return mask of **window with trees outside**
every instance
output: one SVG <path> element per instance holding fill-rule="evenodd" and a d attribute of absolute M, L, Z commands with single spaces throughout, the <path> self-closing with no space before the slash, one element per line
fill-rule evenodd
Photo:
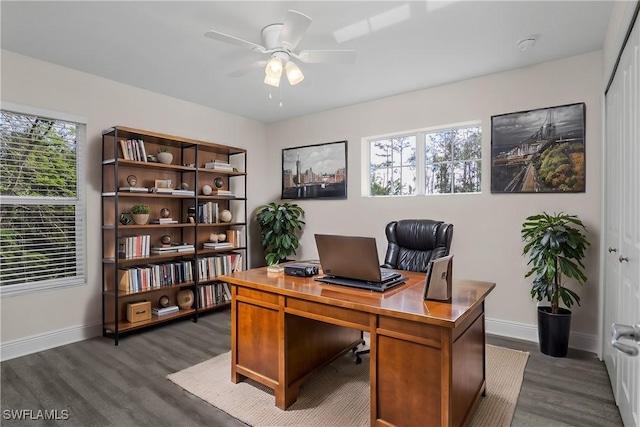
<path fill-rule="evenodd" d="M 442 128 L 435 130 L 424 130 L 413 133 L 381 138 L 369 139 L 369 196 L 430 195 L 434 194 L 475 193 L 481 191 L 481 126 L 477 124 Z"/>
<path fill-rule="evenodd" d="M 36 115 L 10 111 L 3 102 L 0 125 L 0 251 L 0 295 L 9 296 L 45 289 L 86 284 L 85 254 L 86 250 L 84 176 L 82 153 L 85 137 L 85 123 L 42 116 L 40 110 Z"/>

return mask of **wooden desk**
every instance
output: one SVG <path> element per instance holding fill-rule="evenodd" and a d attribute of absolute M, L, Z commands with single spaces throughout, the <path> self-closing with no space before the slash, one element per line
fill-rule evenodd
<path fill-rule="evenodd" d="M 235 384 L 247 377 L 274 389 L 276 406 L 284 410 L 296 401 L 299 387 L 313 372 L 359 344 L 362 330 L 370 333 L 371 426 L 463 426 L 470 422 L 485 388 L 485 345 L 484 300 L 496 284 L 466 280 L 453 280 L 453 301 L 446 303 L 423 300 L 424 273 L 401 272 L 410 278 L 406 283 L 381 294 L 374 292 L 324 284 L 309 278 L 300 278 L 270 273 L 264 267 L 232 274 L 221 278 L 232 285 L 232 380 Z"/>

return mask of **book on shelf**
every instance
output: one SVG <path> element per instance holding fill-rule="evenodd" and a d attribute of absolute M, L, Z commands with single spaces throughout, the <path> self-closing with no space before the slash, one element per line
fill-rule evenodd
<path fill-rule="evenodd" d="M 174 224 L 178 223 L 178 221 L 171 218 L 158 218 L 160 219 L 155 219 L 150 222 L 153 224 Z"/>
<path fill-rule="evenodd" d="M 120 139 L 120 145 L 123 157 L 126 160 L 132 160 L 144 162 L 147 162 L 147 158 L 146 151 L 143 140 L 133 139 Z"/>
<path fill-rule="evenodd" d="M 148 257 L 150 252 L 150 235 L 140 235 L 136 236 L 122 237 L 118 238 L 118 257 L 128 259 L 135 258 Z"/>
<path fill-rule="evenodd" d="M 173 194 L 174 191 L 176 191 L 172 188 L 161 188 L 155 187 L 151 190 L 155 192 L 155 193 L 166 194 Z"/>
<path fill-rule="evenodd" d="M 228 243 L 235 247 L 239 247 L 243 246 L 242 241 L 242 234 L 241 230 L 237 229 L 227 229 L 226 234 L 227 238 L 226 239 Z"/>
<path fill-rule="evenodd" d="M 224 162 L 216 161 L 212 161 L 214 162 L 205 163 L 204 168 L 209 169 L 220 170 L 229 171 L 233 171 L 233 167 L 231 164 Z"/>
<path fill-rule="evenodd" d="M 147 193 L 149 190 L 149 188 L 145 187 L 140 187 L 122 186 L 124 187 L 119 187 L 119 191 L 130 192 L 134 192 Z"/>
<path fill-rule="evenodd" d="M 175 252 L 179 252 L 177 247 L 167 246 L 163 246 L 159 247 L 157 246 L 152 248 L 151 248 L 150 252 L 153 254 L 163 254 Z"/>
<path fill-rule="evenodd" d="M 170 192 L 174 195 L 184 195 L 195 196 L 195 192 L 193 190 L 175 189 L 174 189 Z"/>
<path fill-rule="evenodd" d="M 204 243 L 203 244 L 203 248 L 208 249 L 209 249 L 232 248 L 233 246 L 231 243 L 227 242 L 221 242 L 217 243 L 211 242 L 206 242 Z"/>
<path fill-rule="evenodd" d="M 174 248 L 179 252 L 187 252 L 194 251 L 195 249 L 195 245 L 184 242 L 172 242 L 170 246 Z"/>
<path fill-rule="evenodd" d="M 211 193 L 212 196 L 231 197 L 236 197 L 235 193 L 234 193 L 229 190 L 214 189 Z"/>
<path fill-rule="evenodd" d="M 156 307 L 152 308 L 152 314 L 159 317 L 170 314 L 175 313 L 179 311 L 179 307 L 176 305 L 172 305 L 174 306 L 162 307 Z"/>

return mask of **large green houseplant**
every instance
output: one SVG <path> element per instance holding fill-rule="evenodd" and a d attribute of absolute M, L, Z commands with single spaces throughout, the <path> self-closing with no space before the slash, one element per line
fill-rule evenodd
<path fill-rule="evenodd" d="M 284 260 L 289 256 L 296 253 L 296 251 L 299 246 L 299 237 L 305 223 L 301 218 L 304 214 L 304 210 L 296 204 L 286 203 L 277 203 L 273 202 L 262 206 L 257 211 L 256 216 L 257 222 L 261 230 L 261 242 L 266 254 L 265 259 L 269 266 L 275 265 Z"/>
<path fill-rule="evenodd" d="M 531 296 L 539 301 L 546 300 L 551 306 L 538 306 L 538 330 L 541 352 L 552 356 L 563 357 L 567 354 L 571 317 L 570 307 L 575 303 L 580 305 L 580 296 L 574 291 L 566 287 L 565 279 L 573 279 L 582 286 L 587 282 L 583 261 L 589 243 L 585 236 L 586 228 L 578 216 L 561 213 L 550 214 L 546 213 L 529 216 L 522 225 L 521 235 L 525 245 L 522 255 L 528 255 L 530 268 L 524 278 L 533 277 Z M 560 307 L 561 300 L 566 308 Z"/>

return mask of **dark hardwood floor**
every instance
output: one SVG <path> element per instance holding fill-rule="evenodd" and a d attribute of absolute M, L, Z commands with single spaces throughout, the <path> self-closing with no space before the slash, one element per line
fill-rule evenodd
<path fill-rule="evenodd" d="M 230 350 L 230 316 L 227 310 L 202 315 L 197 323 L 185 320 L 121 337 L 119 346 L 114 346 L 111 339 L 99 337 L 7 361 L 1 363 L 1 426 L 192 426 L 244 426 L 244 424 L 184 391 L 166 379 L 168 375 Z M 489 336 L 488 343 L 531 352 L 512 426 L 622 426 L 604 365 L 591 353 L 571 351 L 567 358 L 552 358 L 541 354 L 534 343 Z M 44 410 L 60 419 L 42 420 Z M 19 413 L 23 419 L 14 419 Z"/>

